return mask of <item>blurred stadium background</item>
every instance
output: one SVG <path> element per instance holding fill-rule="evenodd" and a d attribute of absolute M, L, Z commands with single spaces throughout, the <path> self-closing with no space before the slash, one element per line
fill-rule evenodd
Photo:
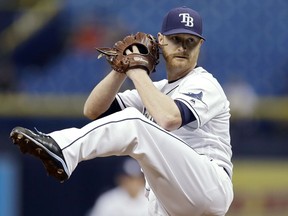
<path fill-rule="evenodd" d="M 109 68 L 104 59 L 97 60 L 96 46 L 110 46 L 127 34 L 142 31 L 156 35 L 161 26 L 162 18 L 171 7 L 186 5 L 197 9 L 202 15 L 204 23 L 204 34 L 206 38 L 199 63 L 213 73 L 224 87 L 231 102 L 232 115 L 231 124 L 232 143 L 234 152 L 233 160 L 235 165 L 233 182 L 235 187 L 235 198 L 228 215 L 233 216 L 281 216 L 288 215 L 288 53 L 287 45 L 288 33 L 288 0 L 243 0 L 239 1 L 225 0 L 177 0 L 133 0 L 102 0 L 0 0 L 0 192 L 0 216 L 26 216 L 37 215 L 46 216 L 67 215 L 74 216 L 85 215 L 100 193 L 113 186 L 114 166 L 119 158 L 98 158 L 92 161 L 81 163 L 69 181 L 62 185 L 46 175 L 41 165 L 35 159 L 21 155 L 9 139 L 9 133 L 14 126 L 21 125 L 32 129 L 36 127 L 44 133 L 68 127 L 80 127 L 89 121 L 82 116 L 83 104 L 91 89 L 107 72 Z M 152 76 L 155 81 L 165 76 L 161 62 L 156 71 Z M 122 88 L 131 88 L 131 83 L 127 82 Z"/>

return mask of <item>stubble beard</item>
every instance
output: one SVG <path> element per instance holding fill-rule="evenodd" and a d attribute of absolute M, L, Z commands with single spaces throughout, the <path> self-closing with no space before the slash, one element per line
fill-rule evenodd
<path fill-rule="evenodd" d="M 191 66 L 191 61 L 193 61 L 189 58 L 185 58 L 181 59 L 180 58 L 176 58 L 174 54 L 167 55 L 164 51 L 163 53 L 163 56 L 166 62 L 166 67 L 167 71 L 175 73 L 183 71 L 185 71 L 189 70 Z"/>

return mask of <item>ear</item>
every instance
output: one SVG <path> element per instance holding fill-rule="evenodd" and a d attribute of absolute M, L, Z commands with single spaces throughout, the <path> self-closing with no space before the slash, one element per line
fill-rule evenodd
<path fill-rule="evenodd" d="M 202 38 L 200 41 L 200 45 L 201 45 L 205 42 L 204 41 Z"/>
<path fill-rule="evenodd" d="M 160 33 L 158 33 L 158 41 L 160 45 L 163 45 L 164 43 L 164 35 L 163 35 Z"/>
<path fill-rule="evenodd" d="M 195 44 L 195 47 L 198 47 L 200 49 L 204 41 L 205 40 L 201 39 L 196 43 L 198 44 Z"/>

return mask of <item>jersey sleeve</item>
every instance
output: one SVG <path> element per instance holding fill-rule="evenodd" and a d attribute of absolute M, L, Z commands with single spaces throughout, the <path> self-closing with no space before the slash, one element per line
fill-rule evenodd
<path fill-rule="evenodd" d="M 128 107 L 133 107 L 137 109 L 141 112 L 143 113 L 144 109 L 144 106 L 140 96 L 135 88 L 132 90 L 127 90 L 123 92 L 118 93 L 116 96 L 116 98 L 122 110 Z M 167 80 L 161 80 L 163 81 L 153 82 L 154 86 L 160 90 L 167 82 Z"/>
<path fill-rule="evenodd" d="M 227 108 L 227 99 L 219 83 L 212 76 L 210 77 L 198 75 L 189 77 L 182 82 L 179 86 L 178 90 L 173 96 L 173 100 L 178 100 L 185 104 L 192 112 L 195 116 L 196 120 L 187 125 L 193 128 L 197 128 L 202 126 L 211 119 L 223 111 Z"/>
<path fill-rule="evenodd" d="M 134 107 L 141 112 L 143 111 L 143 104 L 139 95 L 137 91 L 138 90 L 132 89 L 134 90 L 127 90 L 123 92 L 117 94 L 116 97 L 117 100 L 122 110 L 128 107 Z"/>

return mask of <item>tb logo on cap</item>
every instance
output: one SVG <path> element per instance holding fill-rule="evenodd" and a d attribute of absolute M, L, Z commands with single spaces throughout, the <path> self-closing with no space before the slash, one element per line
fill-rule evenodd
<path fill-rule="evenodd" d="M 193 20 L 193 16 L 192 18 L 189 13 L 181 13 L 180 12 L 179 17 L 182 17 L 181 23 L 185 23 L 185 26 L 192 27 L 194 26 Z"/>

